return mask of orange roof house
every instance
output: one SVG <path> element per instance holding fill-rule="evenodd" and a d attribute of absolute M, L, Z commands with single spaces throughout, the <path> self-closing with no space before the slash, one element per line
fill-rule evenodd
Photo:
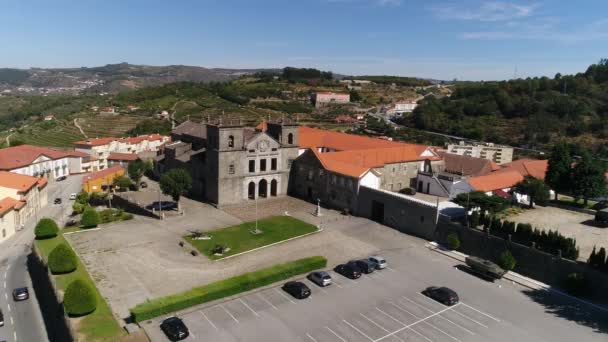
<path fill-rule="evenodd" d="M 44 188 L 46 185 L 46 179 L 42 178 L 33 177 L 19 174 L 5 171 L 0 171 L 0 187 L 12 189 L 17 191 L 17 193 L 24 194 L 37 185 L 40 188 Z"/>
<path fill-rule="evenodd" d="M 12 170 L 30 165 L 41 156 L 45 156 L 53 160 L 63 158 L 67 156 L 66 152 L 30 145 L 21 145 L 17 146 L 0 149 L 0 170 Z"/>
<path fill-rule="evenodd" d="M 515 171 L 519 173 L 524 177 L 533 177 L 537 179 L 544 180 L 547 171 L 548 165 L 548 160 L 519 159 L 505 164 L 501 164 L 502 170 Z"/>
<path fill-rule="evenodd" d="M 109 187 L 111 188 L 114 180 L 116 177 L 125 176 L 125 169 L 118 165 L 116 165 L 106 169 L 96 172 L 90 174 L 83 177 L 82 181 L 83 185 L 83 190 L 88 193 L 95 192 L 100 192 Z"/>
<path fill-rule="evenodd" d="M 496 172 L 486 175 L 474 177 L 469 178 L 467 181 L 473 189 L 475 191 L 489 192 L 497 190 L 501 190 L 510 188 L 514 186 L 518 183 L 524 180 L 524 176 L 522 176 L 519 172 L 512 170 L 507 170 L 509 171 Z"/>
<path fill-rule="evenodd" d="M 19 202 L 15 199 L 11 197 L 5 197 L 4 199 L 0 200 L 0 217 L 4 216 L 6 213 L 10 211 L 15 209 L 15 208 Z"/>

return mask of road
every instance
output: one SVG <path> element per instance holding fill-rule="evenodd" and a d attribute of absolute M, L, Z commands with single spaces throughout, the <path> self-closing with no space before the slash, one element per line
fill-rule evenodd
<path fill-rule="evenodd" d="M 0 307 L 4 314 L 5 326 L 0 328 L 0 341 L 14 342 L 21 341 L 27 342 L 48 341 L 46 329 L 38 303 L 27 268 L 27 257 L 31 250 L 31 246 L 34 238 L 34 227 L 38 218 L 45 217 L 54 218 L 58 223 L 63 222 L 69 213 L 71 204 L 68 199 L 70 193 L 80 191 L 82 175 L 74 175 L 61 182 L 49 184 L 48 195 L 49 204 L 37 212 L 26 224 L 24 228 L 2 244 L 0 250 Z M 22 302 L 15 302 L 12 298 L 12 289 L 25 286 L 29 288 L 30 299 Z M 62 205 L 53 205 L 54 198 L 62 198 Z"/>

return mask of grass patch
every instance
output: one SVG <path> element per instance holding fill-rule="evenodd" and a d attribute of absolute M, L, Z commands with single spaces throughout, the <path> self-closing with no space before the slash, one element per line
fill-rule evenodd
<path fill-rule="evenodd" d="M 74 272 L 67 274 L 53 276 L 60 291 L 64 291 L 71 282 L 77 279 L 80 279 L 90 284 L 94 290 L 97 298 L 97 309 L 92 313 L 81 318 L 77 326 L 77 333 L 82 336 L 82 340 L 91 341 L 115 341 L 126 334 L 115 319 L 109 306 L 99 292 L 89 274 L 79 258 L 77 258 L 77 268 Z M 40 240 L 35 241 L 36 246 L 44 259 L 48 260 L 49 253 L 58 245 L 62 243 L 67 243 L 63 235 L 59 234 L 58 236 L 52 239 Z"/>
<path fill-rule="evenodd" d="M 258 221 L 258 228 L 264 232 L 256 236 L 250 232 L 255 228 L 255 222 L 247 222 L 242 224 L 208 232 L 211 237 L 209 240 L 194 240 L 189 236 L 183 237 L 201 253 L 213 260 L 221 259 L 222 258 L 295 237 L 317 231 L 315 226 L 288 216 L 275 216 Z M 211 251 L 217 244 L 229 247 L 230 251 L 220 256 L 214 255 Z"/>
<path fill-rule="evenodd" d="M 268 285 L 286 279 L 318 269 L 326 267 L 327 262 L 326 258 L 319 256 L 315 256 L 278 265 L 215 282 L 199 287 L 194 288 L 188 291 L 152 300 L 138 305 L 130 310 L 134 319 L 139 322 L 204 303 L 234 295 Z"/>

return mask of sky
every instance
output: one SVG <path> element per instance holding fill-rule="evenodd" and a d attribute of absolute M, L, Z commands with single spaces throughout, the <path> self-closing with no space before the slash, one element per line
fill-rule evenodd
<path fill-rule="evenodd" d="M 208 67 L 249 68 L 313 67 L 349 75 L 397 75 L 452 80 L 490 80 L 584 72 L 587 66 L 608 56 L 608 0 L 553 1 L 421 0 L 135 0 L 0 0 L 0 67 L 67 67 L 96 66 L 123 62 L 152 65 L 182 64 Z"/>

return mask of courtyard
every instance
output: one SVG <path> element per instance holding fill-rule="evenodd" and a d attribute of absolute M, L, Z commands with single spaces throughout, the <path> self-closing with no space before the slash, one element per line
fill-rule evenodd
<path fill-rule="evenodd" d="M 594 246 L 608 248 L 608 228 L 599 228 L 593 225 L 594 216 L 589 214 L 548 206 L 545 207 L 536 205 L 535 209 L 527 210 L 515 215 L 507 217 L 507 220 L 519 223 L 528 223 L 535 227 L 547 230 L 558 230 L 563 236 L 575 238 L 580 249 L 579 259 L 585 261 L 587 260 Z"/>

